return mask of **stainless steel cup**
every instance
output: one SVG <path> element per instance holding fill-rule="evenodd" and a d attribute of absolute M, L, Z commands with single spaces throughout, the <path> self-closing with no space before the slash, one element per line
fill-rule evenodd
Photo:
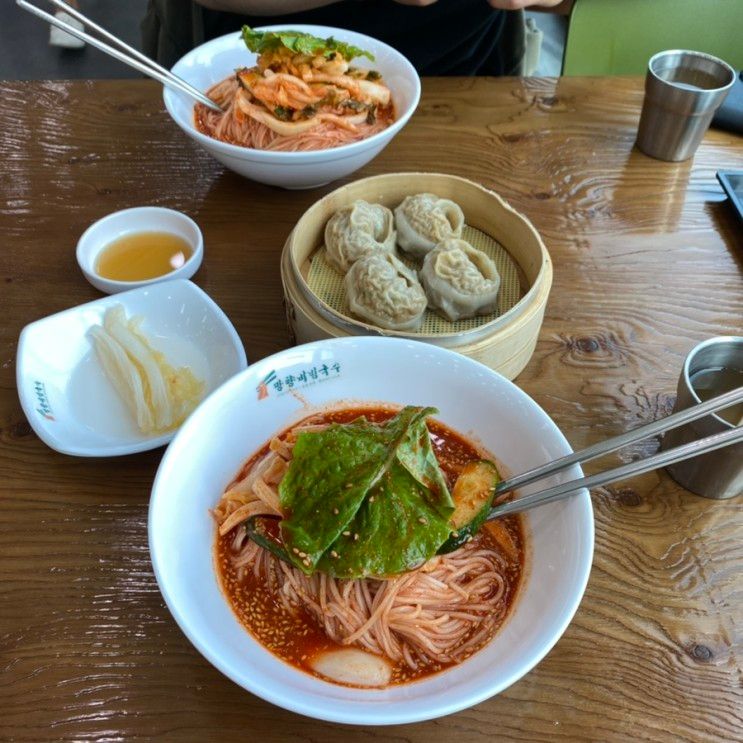
<path fill-rule="evenodd" d="M 666 468 L 675 481 L 688 490 L 705 497 L 720 499 L 731 498 L 743 493 L 743 444 L 735 444 L 708 454 L 689 459 Z M 692 385 L 691 379 L 700 371 L 724 368 L 743 370 L 743 337 L 715 337 L 699 344 L 687 355 L 679 381 L 675 412 L 699 403 L 700 399 Z M 707 436 L 734 428 L 733 424 L 713 414 L 667 432 L 663 437 L 662 449 L 666 450 Z"/>
<path fill-rule="evenodd" d="M 712 55 L 686 50 L 668 50 L 654 55 L 649 62 L 645 85 L 645 96 L 638 130 L 637 147 L 649 156 L 666 161 L 681 161 L 692 157 L 707 130 L 716 111 L 722 103 L 735 81 L 736 75 L 730 65 Z"/>

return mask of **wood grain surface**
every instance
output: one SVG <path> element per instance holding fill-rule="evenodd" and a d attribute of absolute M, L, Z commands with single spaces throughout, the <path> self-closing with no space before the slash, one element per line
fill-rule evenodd
<path fill-rule="evenodd" d="M 195 279 L 230 315 L 253 361 L 288 346 L 279 273 L 279 252 L 296 219 L 315 200 L 338 184 L 308 192 L 287 192 L 249 182 L 223 169 L 182 135 L 163 111 L 159 87 L 147 81 L 0 83 L 0 308 L 0 723 L 0 739 L 19 741 L 249 740 L 254 741 L 553 741 L 731 741 L 743 739 L 743 516 L 740 499 L 717 502 L 692 496 L 659 471 L 595 493 L 596 553 L 585 599 L 564 636 L 539 666 L 501 695 L 466 711 L 433 722 L 389 728 L 357 728 L 312 721 L 281 710 L 245 692 L 210 666 L 183 636 L 162 601 L 149 563 L 146 527 L 148 494 L 162 450 L 119 459 L 81 460 L 53 453 L 32 433 L 17 400 L 14 371 L 18 333 L 30 321 L 101 296 L 84 280 L 73 259 L 77 238 L 93 220 L 114 210 L 148 203 L 182 209 L 197 220 L 205 233 L 205 262 Z M 576 449 L 670 412 L 682 359 L 695 343 L 717 334 L 743 334 L 743 232 L 714 177 L 716 169 L 743 169 L 743 139 L 712 130 L 691 163 L 656 162 L 633 149 L 642 93 L 640 79 L 564 79 L 432 79 L 424 81 L 422 104 L 410 123 L 377 159 L 352 177 L 395 171 L 434 170 L 466 176 L 494 189 L 533 220 L 553 255 L 555 279 L 536 353 L 517 383 L 547 410 Z M 655 451 L 655 440 L 622 453 L 625 460 Z"/>

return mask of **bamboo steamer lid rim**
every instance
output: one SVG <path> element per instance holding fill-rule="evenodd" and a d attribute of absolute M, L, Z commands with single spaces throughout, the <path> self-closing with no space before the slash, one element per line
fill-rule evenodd
<path fill-rule="evenodd" d="M 293 282 L 305 299 L 319 315 L 343 331 L 353 335 L 372 334 L 416 340 L 447 346 L 454 346 L 464 343 L 475 343 L 510 323 L 532 306 L 541 307 L 546 301 L 552 282 L 552 267 L 550 255 L 539 233 L 527 217 L 515 209 L 497 193 L 472 180 L 460 176 L 434 172 L 399 172 L 367 177 L 344 185 L 327 194 L 317 201 L 304 212 L 287 238 L 285 249 L 288 253 Z M 496 203 L 501 210 L 520 222 L 539 249 L 541 261 L 539 269 L 529 288 L 516 304 L 501 315 L 484 324 L 472 329 L 447 333 L 443 332 L 433 334 L 385 329 L 346 315 L 337 311 L 322 300 L 313 292 L 302 274 L 294 253 L 298 238 L 298 230 L 304 221 L 319 213 L 328 213 L 330 204 L 335 204 L 331 213 L 350 203 L 351 199 L 340 198 L 349 188 L 362 189 L 380 194 L 391 181 L 399 182 L 405 179 L 420 179 L 420 188 L 432 192 L 436 192 L 436 185 L 433 181 L 456 183 L 467 189 L 473 189 Z M 508 251 L 514 261 L 521 267 L 520 262 Z M 310 254 L 318 249 L 318 245 L 313 245 Z M 365 198 L 360 194 L 354 198 Z"/>

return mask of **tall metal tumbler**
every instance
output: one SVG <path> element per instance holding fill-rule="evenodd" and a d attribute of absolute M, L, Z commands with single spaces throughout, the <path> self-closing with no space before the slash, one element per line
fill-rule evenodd
<path fill-rule="evenodd" d="M 682 161 L 692 157 L 710 125 L 712 118 L 735 82 L 736 74 L 726 62 L 707 54 L 685 50 L 668 50 L 654 55 L 649 62 L 645 85 L 645 95 L 637 137 L 637 147 L 646 154 L 665 161 Z"/>

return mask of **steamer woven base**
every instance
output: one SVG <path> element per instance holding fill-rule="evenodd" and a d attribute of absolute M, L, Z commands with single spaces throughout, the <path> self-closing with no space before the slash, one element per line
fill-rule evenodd
<path fill-rule="evenodd" d="M 426 310 L 422 325 L 418 332 L 425 335 L 458 333 L 474 329 L 497 318 L 513 307 L 523 296 L 517 265 L 506 250 L 490 236 L 465 224 L 462 237 L 475 247 L 486 253 L 495 263 L 501 278 L 497 311 L 482 316 L 451 322 L 430 309 Z M 346 299 L 342 275 L 327 261 L 324 246 L 313 254 L 306 280 L 311 291 L 322 301 L 338 313 L 352 318 Z M 400 254 L 401 260 L 416 271 L 421 265 Z"/>

